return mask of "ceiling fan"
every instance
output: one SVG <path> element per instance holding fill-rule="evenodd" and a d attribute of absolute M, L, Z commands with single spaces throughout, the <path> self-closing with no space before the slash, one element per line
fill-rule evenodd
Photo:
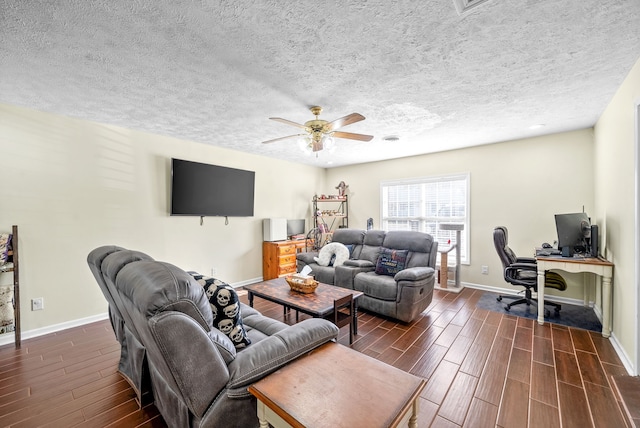
<path fill-rule="evenodd" d="M 336 129 L 364 120 L 366 118 L 358 113 L 353 113 L 330 122 L 318 118 L 323 109 L 318 106 L 314 106 L 309 109 L 317 117 L 313 120 L 309 120 L 303 124 L 299 124 L 282 118 L 272 117 L 269 119 L 304 129 L 307 133 L 296 134 L 284 137 L 274 139 L 262 142 L 265 144 L 296 137 L 304 137 L 308 140 L 306 143 L 311 151 L 317 152 L 323 149 L 325 144 L 329 144 L 330 139 L 335 138 L 351 139 L 361 141 L 370 141 L 374 136 L 340 131 Z"/>

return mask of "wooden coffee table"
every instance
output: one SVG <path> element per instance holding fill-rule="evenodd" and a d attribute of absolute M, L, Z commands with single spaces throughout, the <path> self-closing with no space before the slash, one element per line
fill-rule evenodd
<path fill-rule="evenodd" d="M 351 290 L 327 284 L 319 283 L 314 293 L 308 293 L 308 294 L 292 291 L 284 278 L 282 277 L 254 284 L 247 285 L 243 287 L 248 293 L 249 306 L 253 307 L 253 300 L 255 296 L 280 304 L 284 306 L 285 311 L 290 308 L 296 310 L 296 321 L 298 320 L 297 315 L 297 311 L 319 318 L 325 318 L 333 312 L 333 301 L 351 294 L 354 300 L 354 307 L 352 323 L 354 336 L 357 332 L 357 299 L 364 294 L 359 291 Z"/>
<path fill-rule="evenodd" d="M 425 380 L 415 376 L 337 343 L 330 342 L 274 372 L 248 388 L 249 392 L 258 399 L 257 412 L 261 427 L 307 427 L 311 428 L 356 427 L 378 428 L 399 427 L 417 428 L 417 421 L 419 396 L 426 384 Z"/>

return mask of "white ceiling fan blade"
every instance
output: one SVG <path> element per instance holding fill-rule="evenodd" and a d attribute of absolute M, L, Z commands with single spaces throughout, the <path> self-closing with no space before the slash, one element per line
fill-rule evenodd
<path fill-rule="evenodd" d="M 329 132 L 336 129 L 355 123 L 361 121 L 365 119 L 365 117 L 358 113 L 353 113 L 328 123 L 323 127 L 323 132 Z"/>

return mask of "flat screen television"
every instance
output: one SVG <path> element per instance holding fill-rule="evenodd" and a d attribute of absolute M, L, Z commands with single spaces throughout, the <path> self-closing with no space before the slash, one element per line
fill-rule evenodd
<path fill-rule="evenodd" d="M 254 215 L 254 204 L 255 172 L 172 158 L 171 169 L 171 215 L 199 216 L 250 217 Z"/>
<path fill-rule="evenodd" d="M 589 218 L 585 212 L 581 213 L 555 214 L 555 219 L 558 238 L 558 248 L 563 251 L 563 255 L 571 256 L 575 253 L 584 253 L 587 249 L 588 244 L 591 232 L 591 227 Z"/>
<path fill-rule="evenodd" d="M 305 219 L 287 219 L 287 237 L 290 237 L 298 235 L 304 235 L 306 231 L 305 230 Z"/>

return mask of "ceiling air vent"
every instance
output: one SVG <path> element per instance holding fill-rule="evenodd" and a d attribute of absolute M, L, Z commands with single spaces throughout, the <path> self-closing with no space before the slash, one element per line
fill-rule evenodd
<path fill-rule="evenodd" d="M 396 142 L 400 140 L 400 137 L 397 135 L 387 135 L 382 138 L 383 141 L 390 142 Z"/>
<path fill-rule="evenodd" d="M 459 15 L 467 13 L 472 9 L 477 6 L 489 0 L 453 0 L 454 4 Z"/>

